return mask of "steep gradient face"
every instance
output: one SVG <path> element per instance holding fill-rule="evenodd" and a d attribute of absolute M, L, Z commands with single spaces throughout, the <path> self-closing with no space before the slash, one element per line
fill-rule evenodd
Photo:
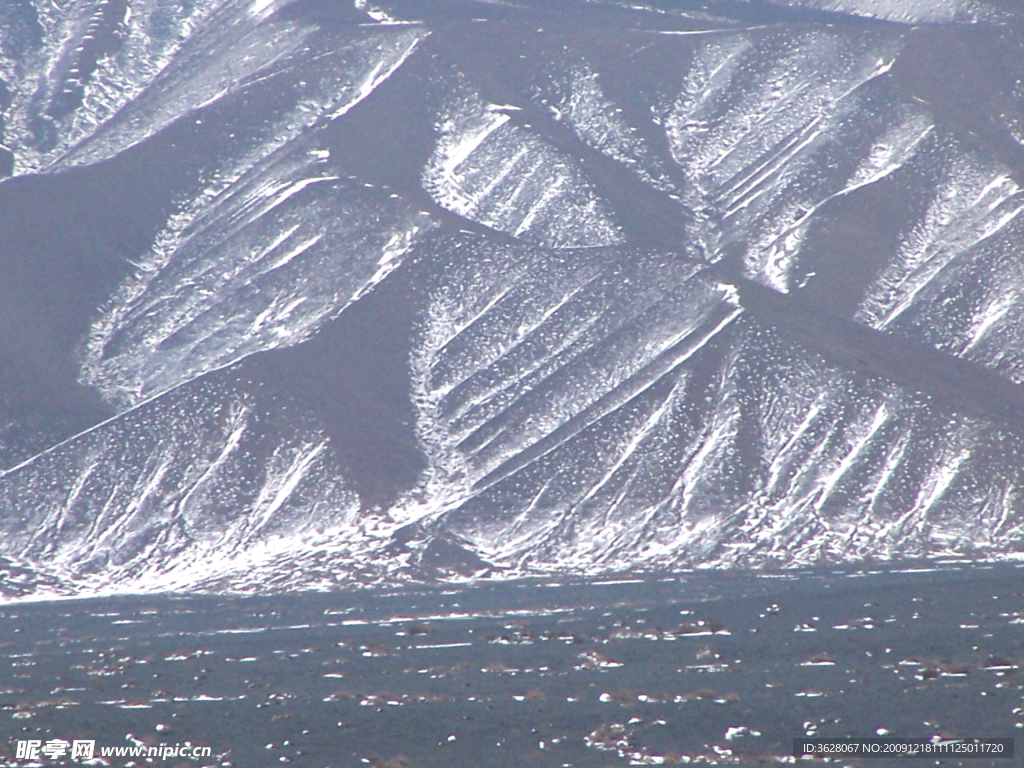
<path fill-rule="evenodd" d="M 13 0 L 0 9 L 0 594 L 83 594 L 118 590 L 314 588 L 415 578 L 704 566 L 784 566 L 875 559 L 1018 556 L 1024 552 L 1024 267 L 1024 27 L 1013 2 L 830 0 L 627 4 L 276 0 L 70 0 L 61 4 Z"/>

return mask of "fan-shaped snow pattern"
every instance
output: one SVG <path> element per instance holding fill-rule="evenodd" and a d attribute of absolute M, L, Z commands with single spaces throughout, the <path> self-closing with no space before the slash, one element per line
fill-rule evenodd
<path fill-rule="evenodd" d="M 251 25 L 242 29 L 231 23 L 239 13 L 239 3 L 209 1 L 200 3 L 170 4 L 153 0 L 110 0 L 57 4 L 16 0 L 6 13 L 34 31 L 35 35 L 1 37 L 0 62 L 4 79 L 18 85 L 8 117 L 6 143 L 15 151 L 17 173 L 44 169 L 93 133 L 97 127 L 138 96 L 160 73 L 197 31 L 211 27 L 236 41 L 254 30 Z M 256 58 L 275 54 L 266 39 L 250 41 L 249 53 Z"/>
<path fill-rule="evenodd" d="M 863 322 L 908 336 L 923 337 L 938 347 L 996 369 L 1015 381 L 1024 380 L 1020 349 L 1024 334 L 1018 307 L 1020 275 L 1019 243 L 1024 232 L 1019 215 L 1024 211 L 1024 193 L 1003 169 L 986 162 L 952 144 L 931 140 L 928 153 L 946 169 L 921 219 L 910 227 L 893 260 L 882 271 L 864 299 L 857 318 Z"/>
<path fill-rule="evenodd" d="M 637 134 L 636 128 L 630 125 L 622 115 L 622 110 L 607 98 L 601 88 L 599 75 L 585 61 L 558 56 L 551 62 L 552 81 L 550 99 L 546 89 L 536 88 L 535 99 L 551 113 L 555 120 L 567 122 L 578 136 L 588 145 L 630 168 L 646 183 L 663 192 L 675 192 L 674 187 L 659 159 L 651 149 Z"/>
<path fill-rule="evenodd" d="M 786 34 L 726 36 L 701 48 L 687 77 L 682 94 L 666 109 L 663 118 L 674 158 L 686 169 L 693 184 L 685 198 L 696 214 L 692 231 L 693 245 L 704 258 L 717 261 L 729 246 L 744 247 L 747 273 L 780 290 L 789 290 L 789 271 L 817 211 L 825 203 L 890 171 L 891 160 L 873 173 L 863 163 L 879 152 L 873 141 L 889 126 L 874 124 L 858 111 L 870 85 L 891 69 L 896 46 L 892 40 L 865 34 L 858 41 L 817 31 L 797 36 Z M 871 94 L 874 107 L 884 104 L 879 94 Z"/>
<path fill-rule="evenodd" d="M 817 562 L 870 555 L 941 555 L 972 549 L 995 552 L 1021 543 L 1019 444 L 978 422 L 936 414 L 923 400 L 882 382 L 857 380 L 815 356 L 788 347 L 739 313 L 726 286 L 716 285 L 691 266 L 650 254 L 578 264 L 526 253 L 502 261 L 479 254 L 468 263 L 486 264 L 491 276 L 469 265 L 444 272 L 454 282 L 440 286 L 418 363 L 423 432 L 438 467 L 458 477 L 470 499 L 436 523 L 457 534 L 490 562 L 527 570 L 621 568 L 642 563 L 667 565 Z M 461 264 L 475 249 L 458 249 Z"/>
<path fill-rule="evenodd" d="M 416 31 L 363 35 L 339 45 L 338 39 L 312 40 L 324 49 L 318 67 L 303 64 L 308 48 L 297 59 L 286 57 L 264 72 L 262 88 L 278 87 L 283 76 L 302 82 L 283 115 L 236 137 L 235 157 L 226 152 L 203 172 L 211 182 L 171 218 L 150 253 L 140 258 L 137 275 L 126 283 L 95 323 L 86 349 L 81 381 L 98 388 L 112 404 L 128 406 L 255 351 L 293 344 L 303 339 L 397 266 L 416 233 L 429 224 L 424 216 L 384 193 L 338 177 L 329 166 L 329 151 L 317 148 L 316 124 L 342 116 L 400 65 L 425 34 Z M 174 113 L 181 108 L 173 87 L 159 90 L 161 108 Z M 106 149 L 123 144 L 106 135 L 95 142 Z"/>
<path fill-rule="evenodd" d="M 889 21 L 911 24 L 973 23 L 992 20 L 997 17 L 995 11 L 984 3 L 973 0 L 801 0 L 791 1 L 769 0 L 778 4 L 848 14 Z"/>
<path fill-rule="evenodd" d="M 153 0 L 100 0 L 95 3 L 70 4 L 67 12 L 58 16 L 46 5 L 38 18 L 46 33 L 35 52 L 16 51 L 5 55 L 4 73 L 19 83 L 8 119 L 6 144 L 14 151 L 18 173 L 94 162 L 109 158 L 154 134 L 171 123 L 231 93 L 274 84 L 295 88 L 296 122 L 307 124 L 326 111 L 342 114 L 390 74 L 426 34 L 421 30 L 366 34 L 353 40 L 330 39 L 313 28 L 293 23 L 262 24 L 275 6 L 239 0 L 223 0 L 173 6 Z"/>
<path fill-rule="evenodd" d="M 621 242 L 622 238 L 607 208 L 570 157 L 564 156 L 526 129 L 514 125 L 499 105 L 486 104 L 473 94 L 465 94 L 456 99 L 446 110 L 438 127 L 438 146 L 423 173 L 423 186 L 439 204 L 465 217 L 526 240 L 553 247 L 606 245 Z"/>
<path fill-rule="evenodd" d="M 257 165 L 209 192 L 171 223 L 133 280 L 126 284 L 93 328 L 82 373 L 83 382 L 98 387 L 113 404 L 131 405 L 254 352 L 298 343 L 397 267 L 418 232 L 428 224 L 426 217 L 395 200 L 329 174 L 317 155 L 301 146 Z"/>
<path fill-rule="evenodd" d="M 330 528 L 336 533 L 354 524 L 359 499 L 347 488 L 326 438 L 306 417 L 291 414 L 263 398 L 239 393 L 236 382 L 205 382 L 186 386 L 164 399 L 146 404 L 48 451 L 0 476 L 0 506 L 20 512 L 0 517 L 5 547 L 27 558 L 48 563 L 48 567 L 96 590 L 118 583 L 160 588 L 181 586 L 239 564 L 235 560 L 254 560 L 283 546 L 291 547 Z"/>
<path fill-rule="evenodd" d="M 728 322 L 736 310 L 714 284 L 691 279 L 699 267 L 671 255 L 611 251 L 562 254 L 533 250 L 508 253 L 483 244 L 454 249 L 455 257 L 442 273 L 446 280 L 428 310 L 423 346 L 416 354 L 414 369 L 423 417 L 424 442 L 434 447 L 440 460 L 455 453 L 468 485 L 482 482 L 526 454 L 545 449 L 556 433 L 576 432 L 665 374 Z"/>
<path fill-rule="evenodd" d="M 290 93 L 290 110 L 271 123 L 275 130 L 261 137 L 271 148 L 285 142 L 321 120 L 337 118 L 359 103 L 404 62 L 427 33 L 422 30 L 381 32 L 374 30 L 351 35 L 315 34 L 311 29 L 289 25 L 257 28 L 247 35 L 224 41 L 202 38 L 195 41 L 194 50 L 183 51 L 146 92 L 125 108 L 92 141 L 71 154 L 62 165 L 92 162 L 114 155 L 158 132 L 170 123 L 232 93 L 249 93 L 258 99 L 286 88 Z M 211 58 L 208 51 L 228 47 L 227 55 Z M 242 62 L 247 69 L 239 70 L 237 62 Z"/>
<path fill-rule="evenodd" d="M 423 23 L 401 24 L 391 4 L 252 1 L 75 0 L 57 5 L 17 0 L 0 8 L 0 101 L 16 174 L 46 173 L 99 191 L 107 174 L 161 172 L 160 219 L 150 211 L 132 276 L 41 336 L 118 414 L 70 437 L 62 413 L 25 416 L 0 395 L 5 451 L 25 459 L 0 475 L 0 594 L 68 593 L 177 587 L 250 590 L 311 587 L 436 575 L 694 566 L 794 565 L 866 558 L 1000 556 L 1024 551 L 1024 450 L 1011 382 L 1024 383 L 1019 244 L 1024 237 L 1021 120 L 1009 97 L 1021 84 L 972 78 L 979 105 L 1000 104 L 990 120 L 954 110 L 965 84 L 933 81 L 924 48 L 947 45 L 962 57 L 982 43 L 1010 52 L 1020 29 L 955 26 L 995 18 L 980 1 L 808 0 L 798 3 L 710 3 L 707 17 L 579 3 L 580 21 L 545 33 L 550 8 L 416 5 Z M 895 336 L 932 369 L 908 372 L 887 357 Z M 844 19 L 843 14 L 950 27 L 943 31 Z M 500 16 L 501 33 L 481 37 L 475 14 Z M 31 179 L 2 182 L 12 204 Z M 71 271 L 109 262 L 89 253 Z M 19 252 L 11 280 L 33 268 Z M 950 380 L 979 388 L 958 397 Z M 585 27 L 599 22 L 601 50 Z M 142 213 L 126 198 L 125 219 Z"/>

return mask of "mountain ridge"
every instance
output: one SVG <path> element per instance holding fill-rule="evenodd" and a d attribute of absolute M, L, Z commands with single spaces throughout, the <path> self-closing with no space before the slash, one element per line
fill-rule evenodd
<path fill-rule="evenodd" d="M 785 567 L 896 560 L 1020 557 L 1023 539 L 1024 345 L 1017 246 L 1024 234 L 1024 114 L 1018 94 L 1024 31 L 1011 5 L 958 0 L 917 6 L 876 0 L 619 4 L 339 3 L 212 0 L 173 11 L 149 0 L 77 0 L 57 10 L 21 0 L 0 12 L 1 142 L 13 160 L 1 184 L 5 310 L 0 315 L 0 553 L 7 561 L 0 593 L 84 595 L 121 591 L 306 589 L 415 580 L 716 567 Z"/>

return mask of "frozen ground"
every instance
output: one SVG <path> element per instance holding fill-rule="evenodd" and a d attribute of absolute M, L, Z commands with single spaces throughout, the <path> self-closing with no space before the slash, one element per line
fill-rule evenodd
<path fill-rule="evenodd" d="M 692 573 L 661 579 L 614 579 L 587 583 L 532 581 L 425 590 L 365 591 L 255 598 L 162 596 L 9 604 L 0 611 L 0 724 L 0 764 L 13 766 L 11 738 L 93 738 L 103 746 L 192 742 L 213 749 L 208 765 L 397 766 L 606 766 L 685 763 L 735 765 L 791 763 L 792 738 L 800 736 L 1018 737 L 1024 725 L 1021 703 L 1024 615 L 1018 566 L 952 566 L 753 574 Z M 1007 762 L 968 760 L 974 767 Z"/>

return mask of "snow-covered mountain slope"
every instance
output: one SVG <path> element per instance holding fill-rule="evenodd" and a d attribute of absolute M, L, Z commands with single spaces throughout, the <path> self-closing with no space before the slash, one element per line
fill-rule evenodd
<path fill-rule="evenodd" d="M 1023 27 L 1009 4 L 993 2 L 897 3 L 851 0 L 667 4 L 264 0 L 69 0 L 60 4 L 18 0 L 0 9 L 0 264 L 0 595 L 77 594 L 131 590 L 316 588 L 417 578 L 706 566 L 741 567 L 927 557 L 1018 557 L 1024 550 L 1024 334 L 1019 317 L 1024 189 Z"/>
<path fill-rule="evenodd" d="M 798 0 L 794 2 L 779 0 L 769 0 L 778 4 L 863 17 L 907 24 L 928 24 L 992 22 L 1001 16 L 993 4 L 971 0 Z"/>
<path fill-rule="evenodd" d="M 25 174 L 108 159 L 186 116 L 232 93 L 251 91 L 269 79 L 288 86 L 290 74 L 311 76 L 293 92 L 298 110 L 290 119 L 297 122 L 320 110 L 343 111 L 398 63 L 418 37 L 416 33 L 376 36 L 341 43 L 328 52 L 313 27 L 294 22 L 264 23 L 280 3 L 273 0 L 211 0 L 178 4 L 149 0 L 103 0 L 58 4 L 16 0 L 0 13 L 7 33 L 0 40 L 0 75 L 14 86 L 6 116 L 6 144 L 16 158 L 15 171 Z M 321 66 L 308 67 L 310 55 L 322 54 Z"/>
<path fill-rule="evenodd" d="M 300 146 L 236 175 L 182 208 L 158 235 L 152 251 L 140 259 L 135 277 L 125 282 L 93 325 L 82 366 L 82 382 L 96 387 L 112 403 L 130 405 L 255 352 L 300 342 L 395 269 L 420 233 L 432 225 L 427 217 L 383 191 L 368 190 L 354 180 L 331 173 L 327 151 Z"/>
<path fill-rule="evenodd" d="M 769 327 L 757 296 L 724 282 L 720 272 L 660 254 L 611 252 L 561 255 L 504 250 L 504 259 L 480 255 L 472 262 L 489 264 L 488 272 L 465 267 L 464 258 L 478 249 L 462 245 L 443 275 L 415 360 L 423 435 L 444 493 L 457 496 L 431 527 L 457 534 L 489 562 L 514 568 L 583 569 L 600 566 L 803 563 L 859 558 L 1001 552 L 1019 547 L 1023 530 L 1014 510 L 1021 439 L 893 381 L 844 369 L 833 361 L 843 353 L 841 337 L 825 344 L 789 337 L 785 327 Z"/>
<path fill-rule="evenodd" d="M 359 502 L 333 461 L 326 436 L 283 407 L 245 396 L 238 381 L 186 384 L 164 399 L 153 401 L 104 423 L 8 471 L 3 477 L 3 508 L 22 512 L 3 517 L 3 537 L 7 547 L 75 578 L 94 578 L 99 585 L 112 581 L 156 579 L 176 563 L 202 574 L 211 562 L 225 562 L 285 539 L 301 539 L 319 531 L 326 517 L 339 529 L 352 525 Z"/>

